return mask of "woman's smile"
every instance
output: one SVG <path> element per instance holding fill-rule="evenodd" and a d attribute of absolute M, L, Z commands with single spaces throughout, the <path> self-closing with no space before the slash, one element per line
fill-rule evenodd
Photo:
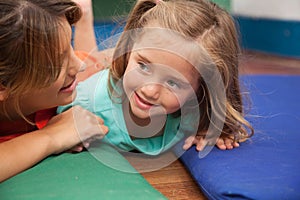
<path fill-rule="evenodd" d="M 60 89 L 60 92 L 65 93 L 72 93 L 75 89 L 78 83 L 76 79 L 74 79 L 71 83 L 64 87 Z"/>

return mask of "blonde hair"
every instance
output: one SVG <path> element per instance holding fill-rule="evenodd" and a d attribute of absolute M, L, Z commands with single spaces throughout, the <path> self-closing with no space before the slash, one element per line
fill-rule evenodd
<path fill-rule="evenodd" d="M 9 92 L 9 96 L 13 96 L 14 102 L 13 104 L 17 112 L 24 118 L 20 108 L 19 101 L 21 95 L 33 89 L 46 87 L 52 84 L 58 77 L 61 70 L 63 59 L 61 55 L 62 48 L 62 41 L 66 39 L 62 36 L 61 31 L 63 31 L 63 20 L 67 20 L 70 25 L 76 23 L 80 18 L 82 14 L 80 9 L 77 4 L 70 0 L 0 0 L 0 8 L 1 6 L 0 18 L 0 86 L 7 88 Z M 4 102 L 4 112 L 6 111 Z"/>
<path fill-rule="evenodd" d="M 176 31 L 189 38 L 191 38 L 201 44 L 205 49 L 221 75 L 225 89 L 226 96 L 225 109 L 223 114 L 226 116 L 224 125 L 221 136 L 228 135 L 234 136 L 236 141 L 245 139 L 253 135 L 254 131 L 250 123 L 244 118 L 242 97 L 240 91 L 238 66 L 240 51 L 236 27 L 233 19 L 228 13 L 217 5 L 207 0 L 170 0 L 166 1 L 144 0 L 138 0 L 128 18 L 124 30 L 125 31 L 142 28 L 154 21 L 164 28 Z M 115 82 L 122 78 L 127 66 L 130 52 L 134 43 L 129 35 L 122 34 L 117 44 L 111 69 L 110 74 L 111 81 Z M 200 77 L 200 86 L 197 92 L 198 96 L 205 95 L 199 106 L 201 116 L 198 131 L 200 132 L 207 131 L 211 120 L 211 112 L 215 112 L 210 102 L 210 95 L 203 79 Z M 114 87 L 110 84 L 109 89 Z"/>

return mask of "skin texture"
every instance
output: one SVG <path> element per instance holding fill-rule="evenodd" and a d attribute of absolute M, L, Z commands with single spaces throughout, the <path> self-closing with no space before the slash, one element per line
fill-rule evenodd
<path fill-rule="evenodd" d="M 191 82 L 194 90 L 198 87 L 197 83 L 193 77 L 192 71 L 192 67 L 189 63 L 177 56 L 171 53 L 158 50 L 152 50 L 139 50 L 132 53 L 124 75 L 124 88 L 129 99 L 132 112 L 137 118 L 146 119 L 149 117 L 149 110 L 152 109 L 153 114 L 157 113 L 157 115 L 162 114 L 168 114 L 176 112 L 189 97 L 192 91 L 187 90 L 188 87 L 185 85 L 190 85 Z M 170 76 L 170 70 L 174 72 Z M 145 81 L 149 77 L 149 82 Z"/>
<path fill-rule="evenodd" d="M 159 50 L 162 46 L 167 46 L 169 42 L 163 43 L 169 39 L 156 34 L 154 39 L 160 41 L 157 49 L 146 49 L 142 46 L 148 46 L 149 41 L 153 41 L 153 35 L 148 36 L 148 39 L 146 33 L 135 46 L 137 46 L 137 50 L 132 51 L 124 76 L 124 88 L 129 99 L 130 105 L 131 117 L 134 122 L 140 125 L 146 125 L 156 116 L 173 113 L 180 109 L 191 96 L 192 93 L 196 91 L 199 86 L 197 82 L 198 78 L 199 77 L 194 75 L 197 74 L 191 64 L 177 55 L 166 51 Z M 233 141 L 233 138 L 227 137 L 221 137 L 216 139 L 216 141 L 209 141 L 198 134 L 195 136 L 189 136 L 185 141 L 183 148 L 185 151 L 195 144 L 197 150 L 202 151 L 206 145 L 215 145 L 222 150 L 231 149 L 239 147 L 239 143 Z M 161 28 L 158 24 L 152 23 L 149 27 Z M 156 81 L 158 80 L 164 80 L 164 82 Z M 160 77 L 155 77 L 158 73 Z M 126 124 L 130 127 L 129 123 Z"/>
<path fill-rule="evenodd" d="M 129 78 L 125 79 L 125 89 L 130 101 L 130 117 L 137 125 L 145 125 L 149 123 L 150 119 L 149 112 L 153 115 L 157 111 L 157 115 L 160 115 L 173 112 L 179 109 L 182 104 L 187 100 L 183 97 L 189 97 L 183 93 L 176 94 L 175 90 L 165 87 L 164 83 L 148 84 L 142 81 L 138 82 L 137 76 L 135 76 L 138 71 L 136 68 L 141 67 L 146 68 L 142 64 L 146 64 L 151 60 L 151 64 L 158 64 L 162 66 L 172 67 L 177 66 L 172 63 L 166 63 L 166 60 L 171 61 L 175 61 L 174 56 L 167 55 L 161 52 L 150 51 L 146 52 L 133 51 L 128 64 L 124 77 L 129 76 Z M 80 24 L 76 23 L 78 27 L 82 25 L 86 26 L 85 33 L 78 31 L 75 35 L 75 41 L 82 50 L 90 50 L 95 49 L 95 43 L 92 36 L 83 40 L 86 35 L 93 35 L 94 31 L 91 21 L 87 22 L 93 19 L 91 16 L 92 4 L 91 0 L 74 0 L 85 8 L 87 15 L 85 23 Z M 221 137 L 216 140 L 218 141 L 208 141 L 202 135 L 206 134 L 198 133 L 197 136 L 191 136 L 186 139 L 183 148 L 186 150 L 195 145 L 197 150 L 200 151 L 207 145 L 215 145 L 222 150 L 227 150 L 239 147 L 239 143 L 234 141 L 232 137 Z M 84 79 L 89 76 L 110 65 L 111 61 L 112 61 L 113 49 L 103 51 L 99 52 L 91 51 L 91 55 L 95 57 L 98 60 L 99 66 L 88 65 L 87 70 L 79 75 Z M 182 74 L 185 79 L 191 84 L 193 89 L 195 90 L 194 80 L 190 78 L 186 72 L 191 70 L 180 70 L 178 67 L 173 69 L 179 74 Z M 151 27 L 159 27 L 159 24 L 153 23 L 152 22 Z M 128 81 L 126 84 L 126 80 L 130 80 L 134 80 L 132 84 Z M 140 58 L 137 54 L 141 54 L 145 58 Z M 156 40 L 159 36 L 155 35 L 154 38 Z M 187 66 L 187 62 L 183 64 Z M 87 63 L 89 62 L 87 58 Z"/>
<path fill-rule="evenodd" d="M 75 145 L 94 138 L 102 138 L 108 132 L 108 128 L 103 125 L 103 120 L 78 106 L 75 106 L 69 110 L 52 118 L 47 125 L 43 129 L 31 132 L 10 140 L 6 142 L 0 143 L 0 158 L 1 162 L 0 167 L 0 182 L 5 180 L 14 175 L 32 166 L 49 155 L 59 153 L 69 149 Z M 76 57 L 70 44 L 71 38 L 71 29 L 65 18 L 63 19 L 64 29 L 61 34 L 67 34 L 67 38 L 63 46 L 62 52 L 65 57 L 65 61 L 62 67 L 61 73 L 56 81 L 48 87 L 41 89 L 33 90 L 29 93 L 23 95 L 20 104 L 23 114 L 27 116 L 40 110 L 70 103 L 75 97 L 76 75 L 82 68 L 82 62 Z M 2 87 L 0 94 L 0 106 L 6 101 L 6 105 L 7 111 L 10 115 L 10 120 L 16 120 L 21 119 L 11 104 L 13 97 L 9 95 L 9 89 Z M 1 110 L 1 115 L 0 119 L 4 121 L 8 120 Z"/>
<path fill-rule="evenodd" d="M 75 2 L 81 7 L 83 15 L 82 15 L 81 19 L 77 22 L 76 27 L 74 44 L 74 48 L 77 50 L 88 52 L 92 54 L 96 53 L 97 51 L 96 37 L 95 36 L 93 24 L 94 17 L 93 15 L 92 0 L 72 0 Z"/>

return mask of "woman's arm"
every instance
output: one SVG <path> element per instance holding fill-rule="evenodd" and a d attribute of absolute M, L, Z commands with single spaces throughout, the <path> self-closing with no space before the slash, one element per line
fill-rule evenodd
<path fill-rule="evenodd" d="M 96 137 L 101 138 L 108 132 L 108 128 L 103 125 L 103 120 L 78 106 L 75 106 L 67 111 L 56 116 L 51 119 L 46 127 L 40 130 L 28 133 L 8 141 L 0 144 L 0 182 L 5 180 L 27 169 L 51 154 L 56 154 L 64 151 L 85 140 Z"/>
<path fill-rule="evenodd" d="M 97 47 L 96 38 L 94 30 L 94 20 L 92 4 L 92 0 L 72 0 L 75 2 L 80 5 L 83 14 L 81 19 L 77 22 L 75 26 L 74 41 L 74 49 L 78 51 L 84 51 L 93 54 L 93 52 L 98 52 Z"/>

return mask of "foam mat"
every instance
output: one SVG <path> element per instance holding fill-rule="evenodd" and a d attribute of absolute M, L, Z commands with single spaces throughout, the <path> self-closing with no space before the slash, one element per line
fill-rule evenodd
<path fill-rule="evenodd" d="M 114 169 L 121 164 L 123 169 L 127 168 L 132 171 L 134 170 L 124 157 L 108 145 L 102 144 L 101 146 L 92 148 L 85 152 L 75 154 L 65 153 L 47 158 L 32 168 L 0 184 L 0 200 L 16 200 L 20 199 L 25 200 L 45 200 L 56 199 L 63 200 L 102 199 L 138 199 L 136 200 L 145 199 L 151 200 L 156 199 L 166 199 L 163 195 L 156 190 L 138 173 L 126 173 Z M 94 153 L 98 153 L 106 159 L 112 160 L 113 167 L 107 166 L 103 164 L 93 156 Z"/>
<path fill-rule="evenodd" d="M 206 157 L 200 159 L 194 147 L 186 152 L 181 159 L 196 181 L 208 199 L 300 199 L 300 147 L 299 143 L 300 139 L 300 76 L 270 76 L 248 76 L 242 77 L 244 84 L 250 91 L 250 98 L 252 101 L 251 113 L 248 113 L 248 118 L 254 126 L 256 132 L 252 139 L 242 143 L 239 148 L 228 151 L 223 151 L 219 150 L 215 147 Z"/>

